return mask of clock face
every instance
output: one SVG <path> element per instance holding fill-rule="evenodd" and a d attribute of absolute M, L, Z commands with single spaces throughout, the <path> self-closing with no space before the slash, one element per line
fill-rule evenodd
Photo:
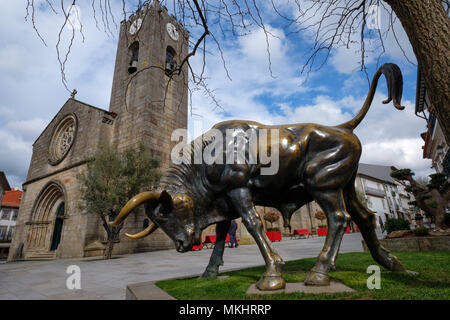
<path fill-rule="evenodd" d="M 129 29 L 129 33 L 132 35 L 136 34 L 139 30 L 142 24 L 142 19 L 140 18 L 138 18 L 132 23 Z"/>
<path fill-rule="evenodd" d="M 172 23 L 168 23 L 166 26 L 167 31 L 169 35 L 172 39 L 176 41 L 178 40 L 179 36 L 178 32 L 176 28 Z"/>

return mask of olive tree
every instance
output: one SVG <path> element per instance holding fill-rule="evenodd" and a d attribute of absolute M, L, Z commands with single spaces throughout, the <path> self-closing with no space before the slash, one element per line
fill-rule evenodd
<path fill-rule="evenodd" d="M 416 206 L 423 210 L 426 214 L 435 218 L 435 225 L 436 229 L 446 229 L 445 217 L 446 213 L 446 207 L 448 206 L 450 199 L 450 184 L 445 174 L 439 173 L 431 174 L 429 183 L 425 186 L 413 178 L 414 174 L 410 169 L 401 169 L 397 170 L 393 170 L 390 175 L 404 185 L 407 192 L 412 192 L 416 200 L 408 203 L 415 206 Z"/>
<path fill-rule="evenodd" d="M 111 259 L 114 244 L 118 236 L 123 224 L 116 227 L 109 226 L 108 222 L 114 219 L 128 200 L 138 193 L 144 190 L 151 190 L 160 177 L 159 166 L 159 161 L 151 157 L 147 149 L 142 145 L 137 148 L 129 148 L 122 152 L 119 152 L 111 147 L 107 146 L 102 147 L 87 164 L 87 170 L 78 176 L 82 201 L 79 208 L 88 214 L 93 214 L 99 216 L 102 222 L 102 225 L 106 232 L 106 237 L 107 245 L 104 254 L 104 259 Z"/>

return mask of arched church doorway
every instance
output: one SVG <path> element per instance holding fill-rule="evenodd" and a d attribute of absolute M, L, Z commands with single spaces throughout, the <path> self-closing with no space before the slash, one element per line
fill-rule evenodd
<path fill-rule="evenodd" d="M 56 182 L 51 182 L 44 187 L 38 196 L 34 205 L 30 221 L 27 224 L 29 225 L 27 242 L 27 251 L 39 253 L 46 252 L 50 250 L 55 250 L 61 240 L 62 232 L 62 221 L 65 208 L 64 191 L 61 185 Z"/>

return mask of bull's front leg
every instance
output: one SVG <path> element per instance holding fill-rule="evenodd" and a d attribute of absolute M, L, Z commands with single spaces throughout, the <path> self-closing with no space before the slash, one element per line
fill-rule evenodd
<path fill-rule="evenodd" d="M 251 194 L 248 188 L 238 188 L 229 192 L 228 195 L 235 211 L 242 217 L 242 221 L 249 232 L 255 240 L 262 254 L 266 264 L 267 269 L 263 276 L 256 285 L 259 290 L 275 290 L 285 288 L 285 282 L 283 278 L 281 270 L 285 263 L 271 245 L 263 229 L 263 226 L 261 220 L 254 207 Z"/>
<path fill-rule="evenodd" d="M 202 278 L 215 278 L 218 274 L 219 268 L 223 263 L 223 256 L 225 245 L 226 238 L 228 231 L 230 227 L 231 221 L 227 220 L 228 221 L 223 221 L 216 224 L 216 240 L 213 251 L 210 258 L 209 263 L 207 267 L 202 276 Z"/>

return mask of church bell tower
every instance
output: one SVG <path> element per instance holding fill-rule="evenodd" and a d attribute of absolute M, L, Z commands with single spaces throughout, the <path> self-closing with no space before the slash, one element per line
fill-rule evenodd
<path fill-rule="evenodd" d="M 179 65 L 188 52 L 188 33 L 176 20 L 174 16 L 168 14 L 167 9 L 163 7 L 156 0 L 150 5 L 142 8 L 121 24 L 115 66 L 109 111 L 117 114 L 112 142 L 113 146 L 119 150 L 142 143 L 148 148 L 152 156 L 161 158 L 161 168 L 167 168 L 170 163 L 170 151 L 177 142 L 171 142 L 172 131 L 178 128 L 187 128 L 188 74 L 187 64 L 184 65 L 181 73 L 176 72 L 172 74 L 171 71 Z"/>

